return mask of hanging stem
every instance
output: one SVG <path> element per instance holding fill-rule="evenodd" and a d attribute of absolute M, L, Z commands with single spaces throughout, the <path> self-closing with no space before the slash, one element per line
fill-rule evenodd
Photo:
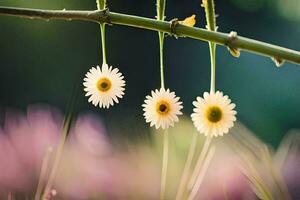
<path fill-rule="evenodd" d="M 197 180 L 194 186 L 193 187 L 191 194 L 189 196 L 188 200 L 192 200 L 195 199 L 195 198 L 202 183 L 209 166 L 210 163 L 212 159 L 215 152 L 215 146 L 211 147 L 203 164 L 203 166 L 197 177 Z"/>
<path fill-rule="evenodd" d="M 193 187 L 197 179 L 198 175 L 199 174 L 204 160 L 207 153 L 209 149 L 209 147 L 211 143 L 212 138 L 208 136 L 207 136 L 201 152 L 197 161 L 196 165 L 192 174 L 190 180 L 188 184 L 188 190 L 190 191 Z"/>
<path fill-rule="evenodd" d="M 164 77 L 164 66 L 163 55 L 164 39 L 164 34 L 163 32 L 159 32 L 159 37 L 160 53 L 160 72 L 161 84 L 161 88 L 165 88 Z"/>
<path fill-rule="evenodd" d="M 264 145 L 262 152 L 263 161 L 264 161 L 270 173 L 274 183 L 278 189 L 277 189 L 280 196 L 278 195 L 280 198 L 281 199 L 290 200 L 292 199 L 288 191 L 287 185 L 283 179 L 282 175 L 279 171 L 278 168 L 276 168 L 272 158 L 269 151 L 268 147 Z"/>
<path fill-rule="evenodd" d="M 214 31 L 216 31 L 217 28 L 216 23 L 215 11 L 214 0 L 202 0 L 202 7 L 204 7 L 206 19 L 207 24 L 206 28 L 209 30 Z"/>
<path fill-rule="evenodd" d="M 45 179 L 47 174 L 47 170 L 49 167 L 49 163 L 53 149 L 52 147 L 49 147 L 47 150 L 42 162 L 41 170 L 39 179 L 37 189 L 35 196 L 35 200 L 40 200 L 42 194 L 43 186 L 43 182 Z"/>
<path fill-rule="evenodd" d="M 163 132 L 164 137 L 163 135 L 163 154 L 162 165 L 161 182 L 160 200 L 164 200 L 165 198 L 166 181 L 167 177 L 168 159 L 169 140 L 168 132 L 167 130 Z"/>
<path fill-rule="evenodd" d="M 164 21 L 165 17 L 165 10 L 166 0 L 157 0 L 157 6 L 156 4 L 157 12 L 157 20 Z"/>
<path fill-rule="evenodd" d="M 161 183 L 160 200 L 164 200 L 165 198 L 166 181 L 167 177 L 168 159 L 168 151 L 169 145 L 168 132 L 167 130 L 162 134 L 164 134 L 163 145 L 163 157 L 162 166 Z M 164 41 L 164 37 L 165 33 L 161 31 L 158 32 L 159 38 L 160 58 L 160 72 L 161 84 L 161 88 L 165 88 L 164 77 L 164 60 L 163 53 Z M 157 6 L 156 4 L 157 12 L 157 20 L 160 21 L 164 21 L 165 15 L 165 0 L 157 0 Z"/>
<path fill-rule="evenodd" d="M 106 55 L 106 49 L 105 32 L 105 22 L 101 22 L 100 24 L 101 38 L 102 48 L 103 64 L 107 64 Z M 106 0 L 96 0 L 97 8 L 99 11 L 102 10 L 106 9 Z"/>
<path fill-rule="evenodd" d="M 206 26 L 207 29 L 211 31 L 216 31 L 217 29 L 216 24 L 215 9 L 214 4 L 214 0 L 202 0 L 202 7 L 204 7 L 207 25 Z M 216 45 L 215 43 L 210 41 L 209 44 L 210 53 L 211 71 L 211 81 L 210 92 L 213 93 L 215 92 L 216 68 Z"/>
<path fill-rule="evenodd" d="M 164 43 L 164 39 L 165 33 L 161 31 L 159 31 L 158 36 L 159 34 L 159 38 L 160 54 L 160 72 L 161 84 L 161 88 L 165 88 L 164 77 L 164 60 L 163 53 Z M 157 20 L 160 21 L 164 21 L 165 17 L 165 10 L 166 0 L 157 0 L 157 6 L 156 4 L 157 12 Z"/>
<path fill-rule="evenodd" d="M 101 36 L 102 48 L 103 64 L 107 64 L 106 55 L 106 49 L 105 34 L 105 24 L 103 23 L 100 24 Z"/>
<path fill-rule="evenodd" d="M 189 176 L 189 172 L 192 164 L 192 162 L 195 152 L 196 149 L 198 136 L 199 134 L 195 132 L 193 135 L 189 150 L 186 162 L 185 163 L 185 164 L 182 176 L 180 182 L 178 191 L 176 196 L 176 200 L 182 200 L 182 196 L 184 195 L 185 187 Z"/>
<path fill-rule="evenodd" d="M 7 199 L 8 200 L 13 200 L 14 199 L 13 194 L 12 192 L 8 192 Z"/>
<path fill-rule="evenodd" d="M 201 184 L 204 177 L 206 171 L 214 153 L 214 148 L 210 149 L 209 148 L 212 138 L 208 136 L 207 135 L 205 143 L 201 152 L 194 171 L 188 186 L 188 189 L 192 191 L 188 199 L 193 200 L 196 196 Z M 206 18 L 207 23 L 206 28 L 211 31 L 216 31 L 215 11 L 214 6 L 214 0 L 202 0 L 202 6 L 203 6 L 205 10 Z M 216 45 L 214 42 L 210 41 L 209 42 L 210 57 L 211 67 L 211 81 L 210 92 L 213 93 L 215 92 L 216 68 Z M 205 158 L 208 150 L 210 151 L 209 152 L 206 159 Z"/>
<path fill-rule="evenodd" d="M 49 194 L 49 193 L 51 190 L 56 176 L 59 165 L 63 154 L 65 142 L 67 137 L 68 132 L 69 132 L 72 115 L 70 113 L 69 115 L 65 117 L 64 125 L 63 128 L 60 140 L 56 151 L 55 158 L 48 180 L 45 187 L 44 192 L 42 199 L 45 199 Z"/>
<path fill-rule="evenodd" d="M 216 74 L 216 54 L 215 56 L 216 52 L 216 44 L 212 42 L 209 42 L 210 55 L 211 69 L 211 81 L 210 92 L 213 93 L 215 92 Z"/>
<path fill-rule="evenodd" d="M 97 9 L 100 10 L 101 10 L 105 9 L 106 5 L 106 0 L 96 0 Z"/>

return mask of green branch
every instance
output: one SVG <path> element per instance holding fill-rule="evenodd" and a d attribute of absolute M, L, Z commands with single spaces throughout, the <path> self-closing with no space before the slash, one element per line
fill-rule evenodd
<path fill-rule="evenodd" d="M 0 7 L 0 15 L 15 16 L 32 19 L 43 19 L 48 20 L 52 19 L 73 20 L 81 20 L 95 22 L 99 23 L 103 22 L 134 27 L 156 31 L 160 31 L 171 34 L 176 33 L 178 37 L 187 37 L 199 40 L 213 42 L 220 45 L 227 46 L 273 58 L 276 60 L 285 60 L 294 63 L 300 64 L 300 52 L 274 45 L 243 37 L 238 36 L 233 39 L 229 34 L 211 31 L 200 28 L 190 27 L 178 24 L 175 28 L 171 26 L 172 22 L 161 21 L 154 19 L 105 11 L 76 11 L 54 10 L 46 10 L 2 7 Z"/>

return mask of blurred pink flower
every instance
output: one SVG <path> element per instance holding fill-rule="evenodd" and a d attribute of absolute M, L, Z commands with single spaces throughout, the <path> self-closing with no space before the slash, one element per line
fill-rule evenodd
<path fill-rule="evenodd" d="M 245 176 L 243 175 L 238 167 L 240 162 L 236 155 L 226 147 L 222 145 L 217 147 L 217 150 L 215 155 L 206 174 L 200 189 L 199 188 L 197 199 L 223 200 L 225 196 L 226 197 L 232 200 L 251 199 L 255 199 L 255 197 L 251 190 L 250 186 Z"/>
<path fill-rule="evenodd" d="M 105 129 L 102 124 L 100 119 L 96 116 L 91 114 L 86 114 L 79 117 L 71 128 L 67 142 L 65 146 L 65 149 L 60 168 L 57 176 L 56 183 L 58 194 L 73 199 L 87 199 L 92 194 L 100 193 L 103 186 L 103 180 L 105 180 L 107 175 L 106 170 L 106 161 L 112 154 L 112 150 L 109 142 L 106 136 Z"/>
<path fill-rule="evenodd" d="M 56 175 L 54 184 L 51 190 L 55 198 L 79 200 L 104 198 L 109 200 L 144 199 L 154 200 L 159 198 L 160 188 L 161 160 L 160 154 L 157 154 L 161 146 L 130 145 L 125 148 L 114 148 L 110 142 L 101 119 L 94 114 L 85 114 L 80 116 L 71 126 L 64 149 L 61 161 Z M 3 193 L 12 192 L 26 193 L 35 191 L 40 173 L 42 161 L 48 148 L 51 147 L 55 150 L 58 144 L 60 135 L 62 130 L 63 118 L 59 111 L 48 106 L 29 106 L 26 115 L 11 110 L 6 113 L 3 128 L 0 128 L 0 200 Z M 196 199 L 204 199 L 217 200 L 227 198 L 232 200 L 249 199 L 257 199 L 246 177 L 239 169 L 241 162 L 237 157 L 248 155 L 239 154 L 231 149 L 230 144 L 220 142 L 217 146 L 217 150 L 204 177 Z M 288 140 L 287 144 L 279 148 L 277 159 L 273 166 L 281 169 L 292 196 L 298 198 L 299 176 L 299 135 Z M 177 186 L 176 176 L 180 176 L 179 172 L 180 168 L 174 151 L 170 151 L 169 175 L 167 180 L 170 200 L 175 195 Z M 244 134 L 247 139 L 236 142 L 248 143 L 252 140 L 252 146 L 257 140 Z M 52 162 L 56 151 L 53 151 L 48 167 L 52 168 Z M 265 182 L 271 181 L 270 177 L 263 177 Z M 256 168 L 263 174 L 267 174 L 258 167 Z M 49 173 L 48 169 L 45 179 Z"/>
<path fill-rule="evenodd" d="M 14 148 L 11 144 L 8 138 L 3 132 L 0 128 L 0 190 L 1 192 L 5 191 L 14 190 L 18 191 L 23 189 L 29 185 L 29 178 L 28 174 L 25 173 L 24 167 L 20 161 Z"/>
<path fill-rule="evenodd" d="M 292 199 L 300 199 L 300 130 L 292 130 L 287 133 L 287 134 L 279 146 L 278 151 L 276 152 L 274 160 L 276 164 L 281 172 L 289 193 L 290 193 Z"/>
<path fill-rule="evenodd" d="M 97 196 L 104 197 L 107 199 L 134 199 L 139 196 L 143 199 L 156 199 L 159 194 L 159 185 L 160 177 L 159 160 L 155 159 L 149 149 L 139 147 L 132 150 L 130 146 L 125 152 L 113 151 L 106 135 L 105 130 L 99 118 L 91 114 L 80 116 L 71 130 L 69 135 L 69 139 L 65 147 L 65 151 L 60 170 L 57 177 L 56 182 L 58 193 L 68 199 L 86 199 Z"/>
<path fill-rule="evenodd" d="M 4 182 L 12 187 L 11 189 L 17 188 L 21 190 L 25 190 L 32 189 L 38 178 L 43 158 L 48 147 L 56 147 L 61 129 L 62 121 L 61 114 L 56 110 L 52 108 L 44 106 L 30 106 L 27 111 L 27 115 L 25 116 L 15 111 L 8 110 L 6 113 L 4 124 L 4 132 L 1 136 L 0 140 L 2 157 L 0 155 L 0 165 L 1 172 L 5 169 L 5 164 L 6 166 L 7 173 L 1 173 L 8 177 L 13 177 L 7 180 L 0 176 L 0 182 Z"/>

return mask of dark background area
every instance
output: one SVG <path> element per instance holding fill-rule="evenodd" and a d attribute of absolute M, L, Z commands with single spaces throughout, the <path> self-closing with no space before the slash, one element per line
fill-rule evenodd
<path fill-rule="evenodd" d="M 80 112 L 92 110 L 102 116 L 108 127 L 109 133 L 117 135 L 121 138 L 138 139 L 147 137 L 148 129 L 143 119 L 141 106 L 145 97 L 151 90 L 160 87 L 158 37 L 156 32 L 115 25 L 107 27 L 107 49 L 108 63 L 119 68 L 125 76 L 127 84 L 126 93 L 120 104 L 108 110 L 101 110 L 88 103 L 83 91 L 82 80 L 88 69 L 102 63 L 102 59 L 99 26 L 93 23 L 76 21 L 69 22 L 63 21 L 48 21 L 32 20 L 0 16 L 0 105 L 2 114 L 7 106 L 25 110 L 28 105 L 39 103 L 49 104 L 58 107 L 64 112 L 75 87 L 79 88 L 79 93 L 76 98 L 76 110 Z M 276 147 L 288 129 L 300 127 L 300 91 L 299 87 L 300 67 L 296 65 L 287 63 L 281 68 L 276 68 L 271 59 L 248 53 L 242 52 L 241 57 L 237 59 L 232 57 L 224 47 L 217 47 L 217 89 L 222 91 L 230 97 L 237 105 L 238 119 L 266 142 Z M 218 31 L 224 32 L 237 31 L 239 35 L 283 46 L 300 51 L 300 0 L 228 0 L 224 1 L 216 0 Z M 192 101 L 198 96 L 209 90 L 210 74 L 209 52 L 207 43 L 186 38 L 175 39 L 167 36 L 165 44 L 165 71 L 166 85 L 179 95 L 184 103 L 184 112 L 188 117 L 192 111 Z M 94 0 L 0 0 L 0 6 L 9 6 L 50 9 L 74 9 L 91 10 L 96 8 Z M 182 19 L 193 14 L 197 15 L 197 27 L 205 27 L 205 19 L 200 0 L 167 0 L 166 15 L 168 20 L 176 17 Z M 155 0 L 108 0 L 108 5 L 111 11 L 143 16 L 152 18 L 156 15 Z"/>

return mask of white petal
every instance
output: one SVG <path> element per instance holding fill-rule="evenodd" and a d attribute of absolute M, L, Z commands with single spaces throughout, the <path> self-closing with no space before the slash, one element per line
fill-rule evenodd
<path fill-rule="evenodd" d="M 183 103 L 179 101 L 180 98 L 176 96 L 174 92 L 172 92 L 168 89 L 160 88 L 159 90 L 157 89 L 153 91 L 151 91 L 151 96 L 147 95 L 144 101 L 144 104 L 142 105 L 144 113 L 143 115 L 146 116 L 146 122 L 151 124 L 149 125 L 152 126 L 156 125 L 155 126 L 156 129 L 163 128 L 161 129 L 166 129 L 170 127 L 170 126 L 174 126 L 174 123 L 178 121 L 178 115 L 180 115 L 183 113 L 180 111 L 183 107 L 181 104 Z M 165 101 L 169 102 L 170 106 L 169 108 L 169 112 L 163 115 L 157 112 L 156 108 L 156 104 L 162 100 Z"/>
<path fill-rule="evenodd" d="M 101 68 L 98 65 L 96 68 L 92 67 L 86 74 L 86 77 L 82 80 L 84 80 L 83 86 L 84 84 L 84 91 L 86 92 L 86 96 L 90 96 L 88 100 L 89 102 L 93 102 L 91 103 L 97 107 L 98 103 L 100 108 L 109 108 L 109 107 L 114 105 L 114 103 L 118 103 L 119 99 L 117 98 L 121 98 L 123 97 L 125 88 L 124 89 L 125 83 L 124 78 L 117 68 L 108 67 L 108 65 L 107 64 L 103 64 Z M 110 89 L 108 91 L 104 92 L 100 92 L 97 88 L 97 83 L 99 79 L 103 78 L 104 77 L 110 80 L 112 85 Z"/>
<path fill-rule="evenodd" d="M 236 120 L 235 116 L 237 113 L 234 109 L 236 104 L 231 103 L 231 101 L 227 95 L 224 96 L 222 92 L 218 91 L 215 93 L 210 93 L 206 92 L 203 94 L 204 98 L 197 97 L 193 104 L 195 107 L 191 116 L 193 122 L 198 131 L 206 136 L 221 136 L 229 132 L 229 129 L 233 127 Z M 205 112 L 212 106 L 216 106 L 221 109 L 223 114 L 221 120 L 217 122 L 210 122 L 206 117 Z"/>

